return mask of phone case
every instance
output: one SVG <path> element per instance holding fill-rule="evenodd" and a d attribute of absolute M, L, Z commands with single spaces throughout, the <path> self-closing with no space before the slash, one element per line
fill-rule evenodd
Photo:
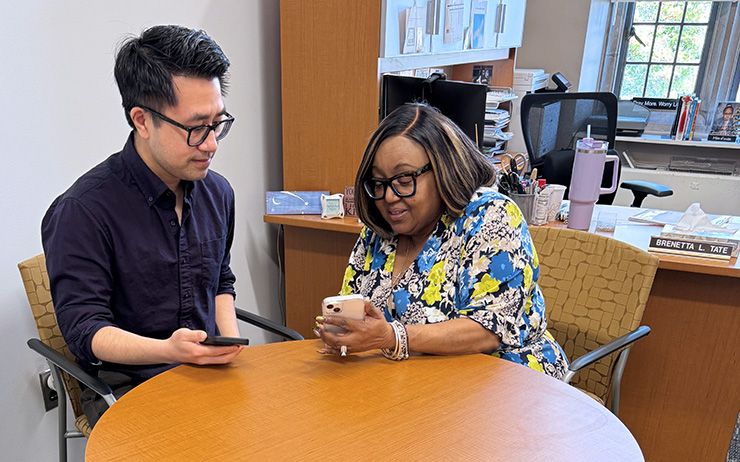
<path fill-rule="evenodd" d="M 364 298 L 360 295 L 348 295 L 344 296 L 334 296 L 325 298 L 322 303 L 322 315 L 340 316 L 348 319 L 361 320 L 365 317 L 364 306 Z M 332 325 L 326 324 L 325 329 L 330 332 L 339 333 L 345 330 Z"/>
<path fill-rule="evenodd" d="M 237 337 L 213 336 L 210 336 L 200 343 L 204 345 L 215 346 L 222 346 L 245 345 L 249 345 L 249 339 Z"/>

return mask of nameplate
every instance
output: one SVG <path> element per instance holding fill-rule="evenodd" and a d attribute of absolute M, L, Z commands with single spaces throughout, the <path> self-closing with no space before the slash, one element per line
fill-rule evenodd
<path fill-rule="evenodd" d="M 268 191 L 266 194 L 266 215 L 285 214 L 318 215 L 322 214 L 321 199 L 322 194 L 328 195 L 330 191 Z"/>
<path fill-rule="evenodd" d="M 714 141 L 725 142 L 736 143 L 739 139 L 735 136 L 721 135 L 712 134 L 709 134 L 707 139 L 709 140 L 707 141 Z"/>
<path fill-rule="evenodd" d="M 650 109 L 665 110 L 676 110 L 678 107 L 678 99 L 652 98 L 633 98 L 632 101 Z"/>
<path fill-rule="evenodd" d="M 716 243 L 704 242 L 658 236 L 651 236 L 648 250 L 679 255 L 694 256 L 726 260 L 731 258 L 735 245 L 731 243 Z"/>

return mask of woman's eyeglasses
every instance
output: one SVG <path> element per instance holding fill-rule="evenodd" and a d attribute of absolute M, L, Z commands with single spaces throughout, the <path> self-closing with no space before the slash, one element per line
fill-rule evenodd
<path fill-rule="evenodd" d="M 151 113 L 158 118 L 166 122 L 187 132 L 187 144 L 192 147 L 196 147 L 203 143 L 207 138 L 211 131 L 215 132 L 216 140 L 219 141 L 226 137 L 235 119 L 235 118 L 227 113 L 223 113 L 227 118 L 208 125 L 202 125 L 194 127 L 188 127 L 146 106 L 140 105 L 138 106 Z"/>
<path fill-rule="evenodd" d="M 386 179 L 378 178 L 370 178 L 363 181 L 363 186 L 366 193 L 369 197 L 375 200 L 381 199 L 385 196 L 388 185 L 395 195 L 401 198 L 406 198 L 414 196 L 416 192 L 416 178 L 431 169 L 431 163 L 427 163 L 426 165 L 412 172 L 402 173 Z"/>

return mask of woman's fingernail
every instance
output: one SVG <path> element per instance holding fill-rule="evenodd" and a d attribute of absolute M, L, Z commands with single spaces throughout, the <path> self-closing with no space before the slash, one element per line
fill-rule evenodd
<path fill-rule="evenodd" d="M 322 316 L 316 316 L 315 320 L 320 323 L 323 323 L 325 320 L 326 319 Z"/>
<path fill-rule="evenodd" d="M 313 334 L 314 332 L 315 336 L 320 337 L 320 333 L 318 329 L 313 329 Z"/>

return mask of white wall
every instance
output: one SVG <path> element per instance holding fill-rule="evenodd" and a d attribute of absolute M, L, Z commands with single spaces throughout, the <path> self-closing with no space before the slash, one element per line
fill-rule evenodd
<path fill-rule="evenodd" d="M 577 91 L 579 84 L 591 0 L 527 0 L 523 43 L 517 53 L 517 68 L 540 68 L 551 74 L 559 71 L 568 78 L 573 86 L 571 91 Z M 551 82 L 549 87 L 555 87 Z"/>
<path fill-rule="evenodd" d="M 568 78 L 572 85 L 571 91 L 596 91 L 605 36 L 608 25 L 609 0 L 527 0 L 523 46 L 517 51 L 517 68 L 540 68 L 551 74 L 559 71 Z M 550 83 L 550 87 L 554 88 L 554 84 Z"/>
<path fill-rule="evenodd" d="M 0 118 L 0 143 L 4 167 L 0 212 L 4 224 L 0 229 L 3 250 L 0 259 L 0 345 L 5 359 L 0 377 L 0 407 L 5 421 L 0 432 L 1 459 L 11 461 L 43 461 L 56 459 L 56 411 L 44 414 L 36 373 L 46 366 L 24 343 L 37 334 L 16 266 L 17 262 L 41 251 L 40 221 L 50 202 L 84 172 L 123 146 L 128 132 L 112 73 L 114 48 L 126 34 L 139 34 L 145 27 L 166 22 L 204 29 L 217 40 L 231 60 L 231 91 L 225 102 L 237 121 L 228 139 L 223 141 L 212 167 L 230 179 L 237 196 L 236 235 L 231 259 L 237 278 L 238 305 L 278 320 L 274 230 L 262 223 L 264 190 L 281 187 L 280 85 L 279 66 L 279 14 L 277 0 L 186 0 L 106 2 L 77 0 L 65 2 L 32 0 L 21 2 L 0 1 L 3 18 L 0 34 L 0 98 L 4 106 Z M 71 460 L 83 460 L 83 443 L 78 440 L 72 443 Z M 241 331 L 259 342 L 263 337 L 249 329 Z"/>
<path fill-rule="evenodd" d="M 673 196 L 663 197 L 647 196 L 642 204 L 644 208 L 657 208 L 684 212 L 692 203 L 699 203 L 703 211 L 710 214 L 740 216 L 740 177 L 728 175 L 711 174 L 626 168 L 622 169 L 621 181 L 634 180 L 641 180 L 655 182 L 671 188 L 674 192 Z M 631 191 L 619 188 L 613 205 L 629 206 L 634 198 Z"/>

